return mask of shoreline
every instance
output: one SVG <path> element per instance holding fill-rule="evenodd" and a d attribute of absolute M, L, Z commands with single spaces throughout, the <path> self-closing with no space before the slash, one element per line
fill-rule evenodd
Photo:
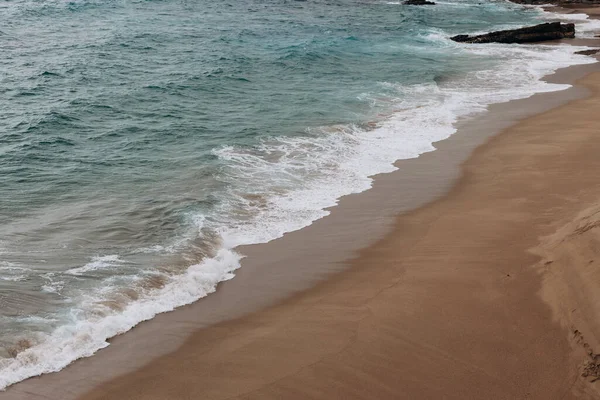
<path fill-rule="evenodd" d="M 583 308 L 576 327 L 558 309 L 581 304 L 567 299 L 580 296 L 585 299 L 596 292 L 598 283 L 578 281 L 585 275 L 567 265 L 579 248 L 575 243 L 561 249 L 561 242 L 585 240 L 588 248 L 582 268 L 590 267 L 589 259 L 600 261 L 600 253 L 593 246 L 599 234 L 591 229 L 600 223 L 598 204 L 600 189 L 594 173 L 600 162 L 596 156 L 600 141 L 587 119 L 578 119 L 568 136 L 563 134 L 577 117 L 588 115 L 600 98 L 600 71 L 582 79 L 594 95 L 526 119 L 478 148 L 463 166 L 464 174 L 447 195 L 397 219 L 393 233 L 360 253 L 349 269 L 307 291 L 260 312 L 196 332 L 179 351 L 163 357 L 141 369 L 96 388 L 82 399 L 253 398 L 449 398 L 598 398 L 597 388 L 579 378 L 587 359 L 585 343 L 593 350 L 599 345 L 592 328 L 600 322 L 594 301 Z M 564 283 L 554 275 L 569 276 L 574 283 Z M 540 275 L 549 268 L 557 268 L 552 275 Z M 589 169 L 578 174 L 584 161 Z"/>
<path fill-rule="evenodd" d="M 211 309 L 210 305 L 205 304 L 198 317 L 198 302 L 170 313 L 160 315 L 154 320 L 146 322 L 125 335 L 111 339 L 112 346 L 100 353 L 107 353 L 108 349 L 114 356 L 120 347 L 127 348 L 130 353 L 135 339 L 148 339 L 151 332 L 159 325 L 174 322 L 175 326 L 172 331 L 178 331 L 177 338 L 170 343 L 170 347 L 177 347 L 176 343 L 184 341 L 187 336 L 192 336 L 181 349 L 157 359 L 153 364 L 166 357 L 175 356 L 183 350 L 194 337 L 203 332 L 222 329 L 223 325 L 239 323 L 238 317 L 244 315 L 241 319 L 245 325 L 248 319 L 259 318 L 261 314 L 270 313 L 273 308 L 286 307 L 296 299 L 314 295 L 306 294 L 321 290 L 322 286 L 335 285 L 330 276 L 342 277 L 356 268 L 339 265 L 356 256 L 357 251 L 347 251 L 350 247 L 354 249 L 366 247 L 350 239 L 341 239 L 336 237 L 334 245 L 338 253 L 338 262 L 325 261 L 311 255 L 310 261 L 314 263 L 322 262 L 330 267 L 325 271 L 315 272 L 315 268 L 310 269 L 310 279 L 304 282 L 298 283 L 307 270 L 301 269 L 294 273 L 288 271 L 282 272 L 279 276 L 271 277 L 271 281 L 258 286 L 258 290 L 268 292 L 268 295 L 257 300 L 256 296 L 251 296 L 256 303 L 251 304 L 244 302 L 244 297 L 230 300 L 228 295 L 241 288 L 247 291 L 256 290 L 257 278 L 251 278 L 254 269 L 262 268 L 262 276 L 277 272 L 274 268 L 276 263 L 286 262 L 287 257 L 301 258 L 302 249 L 295 249 L 277 240 L 275 244 L 255 245 L 244 248 L 243 253 L 248 254 L 248 260 L 259 259 L 259 255 L 264 256 L 265 246 L 279 248 L 272 253 L 267 263 L 272 270 L 264 271 L 264 257 L 261 261 L 262 265 L 253 265 L 251 261 L 238 271 L 236 279 L 219 286 L 219 292 L 203 299 L 200 303 L 206 303 L 212 298 L 211 305 L 216 305 L 217 309 Z M 411 168 L 408 164 L 424 163 L 431 168 L 431 158 L 440 158 L 435 185 L 428 181 L 413 194 L 400 196 L 405 203 L 398 211 L 398 204 L 394 204 L 394 199 L 390 200 L 386 210 L 379 215 L 376 223 L 371 223 L 370 230 L 364 232 L 364 236 L 385 237 L 380 240 L 370 240 L 379 243 L 387 241 L 390 234 L 385 235 L 385 230 L 398 230 L 392 226 L 395 218 L 390 221 L 385 221 L 386 217 L 417 208 L 417 210 L 408 212 L 409 215 L 423 208 L 429 207 L 429 200 L 433 199 L 433 205 L 447 197 L 446 192 L 452 193 L 456 190 L 454 184 L 460 173 L 460 159 L 456 158 L 458 153 L 470 153 L 478 144 L 468 143 L 469 131 L 471 136 L 479 129 L 486 127 L 493 121 L 494 132 L 500 131 L 529 115 L 541 113 L 584 96 L 584 90 L 577 87 L 565 91 L 539 94 L 527 99 L 492 105 L 489 113 L 481 118 L 459 124 L 459 131 L 449 139 L 435 143 L 437 151 L 421 155 L 418 159 L 402 160 L 396 164 L 407 164 L 406 169 L 389 174 L 377 176 L 375 184 L 379 189 L 343 198 L 340 206 L 334 207 L 334 211 L 331 215 L 304 229 L 286 235 L 283 240 L 288 243 L 300 240 L 307 240 L 313 233 L 330 229 L 322 226 L 329 225 L 333 221 L 347 219 L 347 215 L 367 204 L 371 204 L 384 193 L 392 190 L 399 185 L 405 185 L 414 189 L 419 185 L 416 181 L 420 178 L 427 180 L 428 176 L 406 177 L 407 182 L 397 182 L 404 180 L 398 177 Z M 600 70 L 597 64 L 565 68 L 550 76 L 549 81 L 571 81 L 594 70 Z M 89 365 L 96 362 L 98 354 L 91 359 L 78 360 L 59 374 L 71 374 L 75 369 L 92 370 L 99 367 Z M 17 389 L 23 394 L 32 395 L 27 386 L 40 389 L 39 382 L 49 380 L 58 373 L 28 380 L 14 386 L 25 386 L 25 389 Z M 480 144 L 495 135 L 491 133 L 476 137 Z M 375 247 L 380 245 L 376 244 L 360 251 L 358 260 Z M 359 227 L 373 215 L 362 215 L 363 221 L 354 221 L 355 226 Z M 74 396 L 78 395 L 74 386 L 62 392 Z M 280 277 L 287 280 L 283 287 L 273 288 L 273 283 L 281 284 Z M 168 330 L 161 333 L 161 340 L 174 334 Z M 453 158 L 454 165 L 448 171 L 448 158 Z M 10 387 L 8 392 L 0 393 L 0 399 L 13 392 Z M 54 380 L 59 385 L 65 384 L 60 377 Z M 312 240 L 317 242 L 323 240 L 316 236 Z M 530 103 L 526 110 L 519 104 L 527 104 Z M 137 374 L 152 364 L 132 373 Z M 148 344 L 139 344 L 137 351 Z M 105 362 L 111 357 L 103 354 Z M 312 233 L 306 230 L 318 224 L 317 228 L 311 228 Z M 90 386 L 89 382 L 84 382 L 82 386 Z M 256 309 L 265 309 L 265 310 L 254 313 Z M 500 121 L 508 117 L 511 121 Z M 540 104 L 534 104 L 544 97 Z M 98 379 L 97 385 L 105 379 Z M 228 322 L 219 322 L 232 319 L 236 319 Z M 351 264 L 357 264 L 356 258 Z M 311 244 L 303 247 L 312 248 Z M 317 287 L 310 290 L 316 283 Z M 283 253 L 289 253 L 284 258 Z M 82 378 L 70 379 L 76 381 Z M 242 274 L 245 278 L 239 279 Z M 124 368 L 130 370 L 131 366 Z M 427 205 L 418 206 L 423 203 Z"/>

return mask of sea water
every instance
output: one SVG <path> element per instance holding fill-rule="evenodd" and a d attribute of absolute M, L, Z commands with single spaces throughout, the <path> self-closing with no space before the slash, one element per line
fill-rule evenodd
<path fill-rule="evenodd" d="M 453 43 L 448 37 L 543 22 L 565 17 L 501 1 L 450 0 L 422 8 L 381 0 L 237 0 L 233 1 L 179 0 L 24 0 L 0 3 L 0 314 L 0 389 L 31 376 L 58 370 L 109 345 L 107 340 L 158 314 L 210 295 L 219 282 L 233 278 L 242 256 L 236 246 L 267 242 L 325 217 L 341 196 L 370 189 L 373 174 L 395 171 L 394 162 L 434 150 L 432 143 L 454 134 L 456 121 L 485 111 L 489 104 L 527 97 L 535 93 L 562 90 L 568 86 L 544 83 L 539 78 L 564 66 L 594 62 L 593 58 L 575 55 L 575 47 L 538 45 L 473 45 Z M 581 15 L 573 15 L 579 34 L 591 36 L 598 25 Z"/>

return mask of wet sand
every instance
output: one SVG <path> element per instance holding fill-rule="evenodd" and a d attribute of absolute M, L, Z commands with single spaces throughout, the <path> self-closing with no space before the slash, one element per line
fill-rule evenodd
<path fill-rule="evenodd" d="M 449 190 L 453 179 L 461 175 L 458 165 L 476 145 L 519 118 L 549 109 L 585 94 L 580 88 L 492 107 L 492 112 L 459 128 L 459 134 L 436 145 L 439 151 L 398 163 L 401 172 L 378 177 L 373 191 L 343 199 L 330 217 L 272 243 L 242 249 L 248 258 L 234 280 L 221 285 L 217 293 L 193 305 L 159 317 L 112 341 L 112 345 L 92 358 L 78 361 L 60 373 L 29 380 L 0 394 L 0 398 L 75 398 L 94 385 L 98 386 L 82 398 L 130 399 L 307 398 L 568 398 L 580 395 L 595 396 L 594 387 L 579 378 L 590 349 L 596 350 L 594 304 L 593 255 L 585 252 L 586 264 L 574 269 L 568 261 L 587 245 L 594 254 L 593 228 L 573 254 L 555 250 L 553 243 L 561 242 L 560 229 L 566 230 L 600 200 L 600 186 L 593 181 L 598 162 L 593 157 L 600 144 L 594 136 L 594 124 L 600 125 L 593 111 L 600 103 L 596 96 L 600 78 L 596 73 L 582 82 L 595 96 L 526 120 L 483 145 L 463 166 L 463 176 L 447 196 L 400 217 L 393 217 Z M 550 79 L 568 82 L 599 67 L 589 66 L 565 70 Z M 370 245 L 358 255 L 354 250 Z M 538 236 L 554 235 L 540 241 Z"/>

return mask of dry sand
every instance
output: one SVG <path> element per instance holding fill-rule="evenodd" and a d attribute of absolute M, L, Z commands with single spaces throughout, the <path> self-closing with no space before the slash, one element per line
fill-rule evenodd
<path fill-rule="evenodd" d="M 547 399 L 600 398 L 597 384 L 591 382 L 596 374 L 595 351 L 600 351 L 600 92 L 600 73 L 595 73 L 578 82 L 592 90 L 592 96 L 530 118 L 503 132 L 477 150 L 463 166 L 463 176 L 447 196 L 398 218 L 393 232 L 354 259 L 351 269 L 277 305 L 242 318 L 197 331 L 178 351 L 159 358 L 142 368 L 97 387 L 82 399 L 471 399 Z"/>

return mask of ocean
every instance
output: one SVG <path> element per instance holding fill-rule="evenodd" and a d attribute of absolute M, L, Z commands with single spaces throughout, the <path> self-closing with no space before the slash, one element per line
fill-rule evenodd
<path fill-rule="evenodd" d="M 457 121 L 486 111 L 488 105 L 569 87 L 539 80 L 560 67 L 595 62 L 593 58 L 574 54 L 576 47 L 540 45 L 473 45 L 453 43 L 448 37 L 568 18 L 563 16 L 502 1 L 448 0 L 429 7 L 404 6 L 399 2 L 371 0 L 239 0 L 235 1 L 177 0 L 24 0 L 0 3 L 0 272 L 0 390 L 26 378 L 60 369 L 109 345 L 108 339 L 160 314 L 210 295 L 218 283 L 233 278 L 243 256 L 237 246 L 268 242 L 326 216 L 341 196 L 369 190 L 373 175 L 395 171 L 394 162 L 434 150 L 432 143 L 453 135 Z M 577 22 L 578 36 L 591 36 L 600 25 L 582 15 L 568 15 Z"/>

